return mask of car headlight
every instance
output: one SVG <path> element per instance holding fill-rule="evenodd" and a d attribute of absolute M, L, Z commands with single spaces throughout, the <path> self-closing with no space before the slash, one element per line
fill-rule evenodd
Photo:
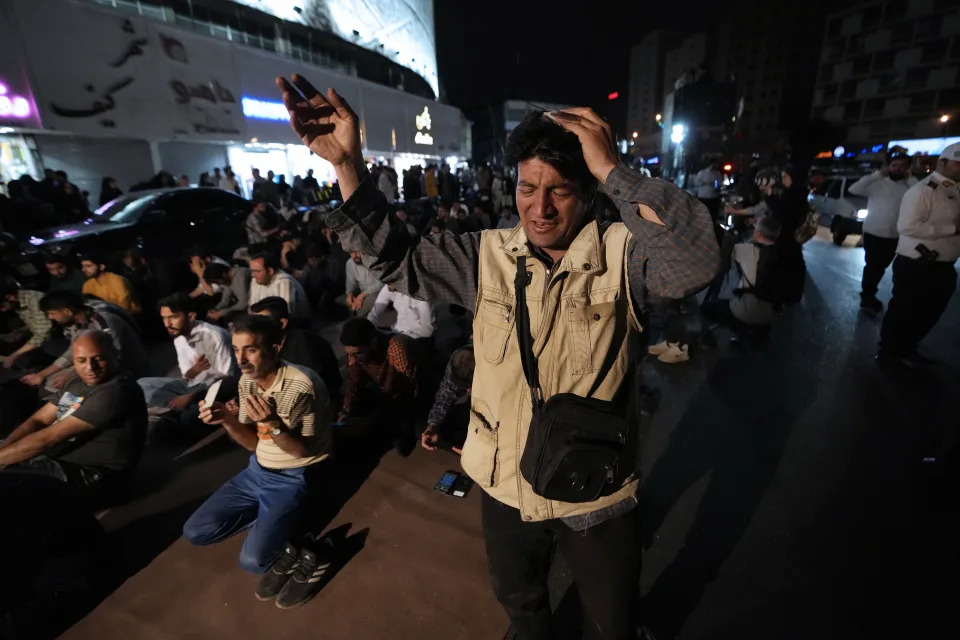
<path fill-rule="evenodd" d="M 868 210 L 866 209 L 862 209 L 858 210 L 856 216 L 858 221 L 859 220 L 863 220 L 867 218 L 868 214 Z"/>

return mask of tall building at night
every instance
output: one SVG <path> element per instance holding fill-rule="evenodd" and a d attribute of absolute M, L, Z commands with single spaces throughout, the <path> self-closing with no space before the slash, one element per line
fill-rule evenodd
<path fill-rule="evenodd" d="M 631 48 L 628 93 L 627 134 L 636 131 L 642 140 L 653 134 L 659 135 L 659 127 L 655 118 L 657 114 L 662 112 L 663 94 L 664 57 L 668 35 L 664 30 L 658 30 L 647 33 L 639 43 Z"/>
<path fill-rule="evenodd" d="M 310 153 L 292 132 L 274 78 L 299 72 L 321 89 L 334 86 L 360 116 L 363 147 L 368 161 L 390 163 L 399 171 L 414 164 L 457 162 L 469 155 L 468 130 L 460 110 L 438 101 L 432 0 L 304 0 L 295 2 L 199 0 L 6 0 L 0 4 L 0 181 L 6 182 L 25 174 L 41 177 L 44 169 L 63 169 L 80 188 L 97 194 L 102 176 L 113 176 L 124 190 L 164 170 L 197 183 L 200 173 L 230 164 L 248 188 L 254 167 L 291 178 L 312 168 L 319 179 L 333 179 L 333 167 Z"/>
<path fill-rule="evenodd" d="M 433 6 L 433 0 L 232 0 L 291 22 L 299 22 L 319 30 L 333 33 L 348 41 L 378 53 L 404 67 L 411 69 L 426 80 L 435 94 L 439 95 Z"/>
<path fill-rule="evenodd" d="M 956 0 L 885 0 L 865 3 L 829 15 L 825 27 L 811 115 L 845 128 L 844 143 L 874 145 L 902 139 L 940 137 L 960 133 L 955 121 L 960 117 L 960 6 Z"/>
<path fill-rule="evenodd" d="M 683 38 L 671 31 L 662 29 L 650 32 L 635 46 L 631 49 L 627 123 L 627 135 L 632 137 L 632 132 L 638 132 L 633 141 L 639 154 L 656 154 L 660 148 L 661 126 L 656 115 L 663 115 L 665 97 L 672 93 L 677 80 L 686 73 L 703 65 L 706 56 L 707 36 L 702 33 Z"/>
<path fill-rule="evenodd" d="M 718 30 L 712 71 L 717 80 L 731 80 L 736 83 L 739 106 L 732 147 L 741 154 L 766 153 L 792 140 L 795 145 L 804 143 L 803 131 L 808 123 L 826 8 L 830 3 L 823 0 L 784 0 L 772 3 L 762 3 L 740 0 L 725 8 Z"/>

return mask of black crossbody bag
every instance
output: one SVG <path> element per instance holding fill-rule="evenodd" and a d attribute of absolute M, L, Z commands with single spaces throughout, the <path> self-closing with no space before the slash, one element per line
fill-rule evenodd
<path fill-rule="evenodd" d="M 517 272 L 515 280 L 517 334 L 523 370 L 531 394 L 532 416 L 520 466 L 521 474 L 537 494 L 547 499 L 572 503 L 589 502 L 619 490 L 627 479 L 638 471 L 642 405 L 640 388 L 637 382 L 636 369 L 632 367 L 620 393 L 612 402 L 566 393 L 554 395 L 544 403 L 540 384 L 524 290 L 528 283 L 524 255 L 517 258 Z"/>

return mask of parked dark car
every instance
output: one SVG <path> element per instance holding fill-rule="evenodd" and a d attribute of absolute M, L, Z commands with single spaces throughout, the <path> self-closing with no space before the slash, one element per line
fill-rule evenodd
<path fill-rule="evenodd" d="M 43 264 L 43 253 L 55 252 L 73 256 L 88 251 L 104 253 L 112 263 L 122 251 L 133 248 L 139 249 L 147 260 L 163 293 L 178 289 L 189 276 L 186 254 L 195 246 L 206 247 L 213 254 L 229 258 L 237 247 L 246 244 L 245 219 L 252 207 L 251 203 L 231 192 L 214 188 L 176 188 L 130 192 L 101 207 L 82 223 L 54 227 L 35 233 L 21 242 L 19 257 L 5 256 L 19 274 L 19 278 L 25 285 L 42 287 L 46 276 Z"/>

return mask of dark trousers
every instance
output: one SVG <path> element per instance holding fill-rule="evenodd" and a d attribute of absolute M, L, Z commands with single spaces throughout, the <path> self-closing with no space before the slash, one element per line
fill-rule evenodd
<path fill-rule="evenodd" d="M 907 356 L 916 352 L 919 343 L 935 325 L 944 311 L 956 287 L 957 274 L 953 262 L 934 262 L 897 255 L 893 263 L 893 294 L 882 323 L 880 351 L 895 356 Z"/>
<path fill-rule="evenodd" d="M 85 498 L 91 498 L 101 495 L 106 487 L 113 485 L 111 481 L 122 476 L 119 472 L 76 464 L 41 455 L 27 461 L 5 467 L 2 472 L 40 475 L 55 479 L 66 484 L 74 491 L 75 495 Z"/>
<path fill-rule="evenodd" d="M 714 198 L 698 198 L 707 208 L 712 220 L 716 221 L 719 219 L 721 208 L 720 209 L 721 199 L 718 197 Z"/>
<path fill-rule="evenodd" d="M 887 267 L 889 267 L 895 256 L 899 238 L 884 238 L 870 234 L 863 233 L 863 243 L 865 254 L 865 264 L 862 277 L 861 296 L 866 297 L 875 297 L 880 282 Z"/>
<path fill-rule="evenodd" d="M 638 592 L 641 557 L 637 537 L 637 509 L 580 532 L 572 530 L 558 519 L 539 522 L 523 522 L 518 510 L 503 504 L 483 492 L 481 500 L 483 528 L 487 557 L 496 596 L 507 612 L 519 640 L 551 640 L 556 637 L 552 624 L 547 581 L 554 540 L 572 573 L 584 611 L 586 638 L 600 638 L 606 640 L 623 640 L 634 637 L 634 609 Z"/>
<path fill-rule="evenodd" d="M 734 315 L 730 308 L 730 299 L 720 299 L 709 302 L 704 302 L 701 306 L 701 312 L 707 323 L 704 323 L 704 333 L 708 330 L 709 324 L 725 326 L 736 334 L 744 334 L 756 332 L 763 332 L 769 329 L 769 325 L 753 325 L 743 322 Z"/>

